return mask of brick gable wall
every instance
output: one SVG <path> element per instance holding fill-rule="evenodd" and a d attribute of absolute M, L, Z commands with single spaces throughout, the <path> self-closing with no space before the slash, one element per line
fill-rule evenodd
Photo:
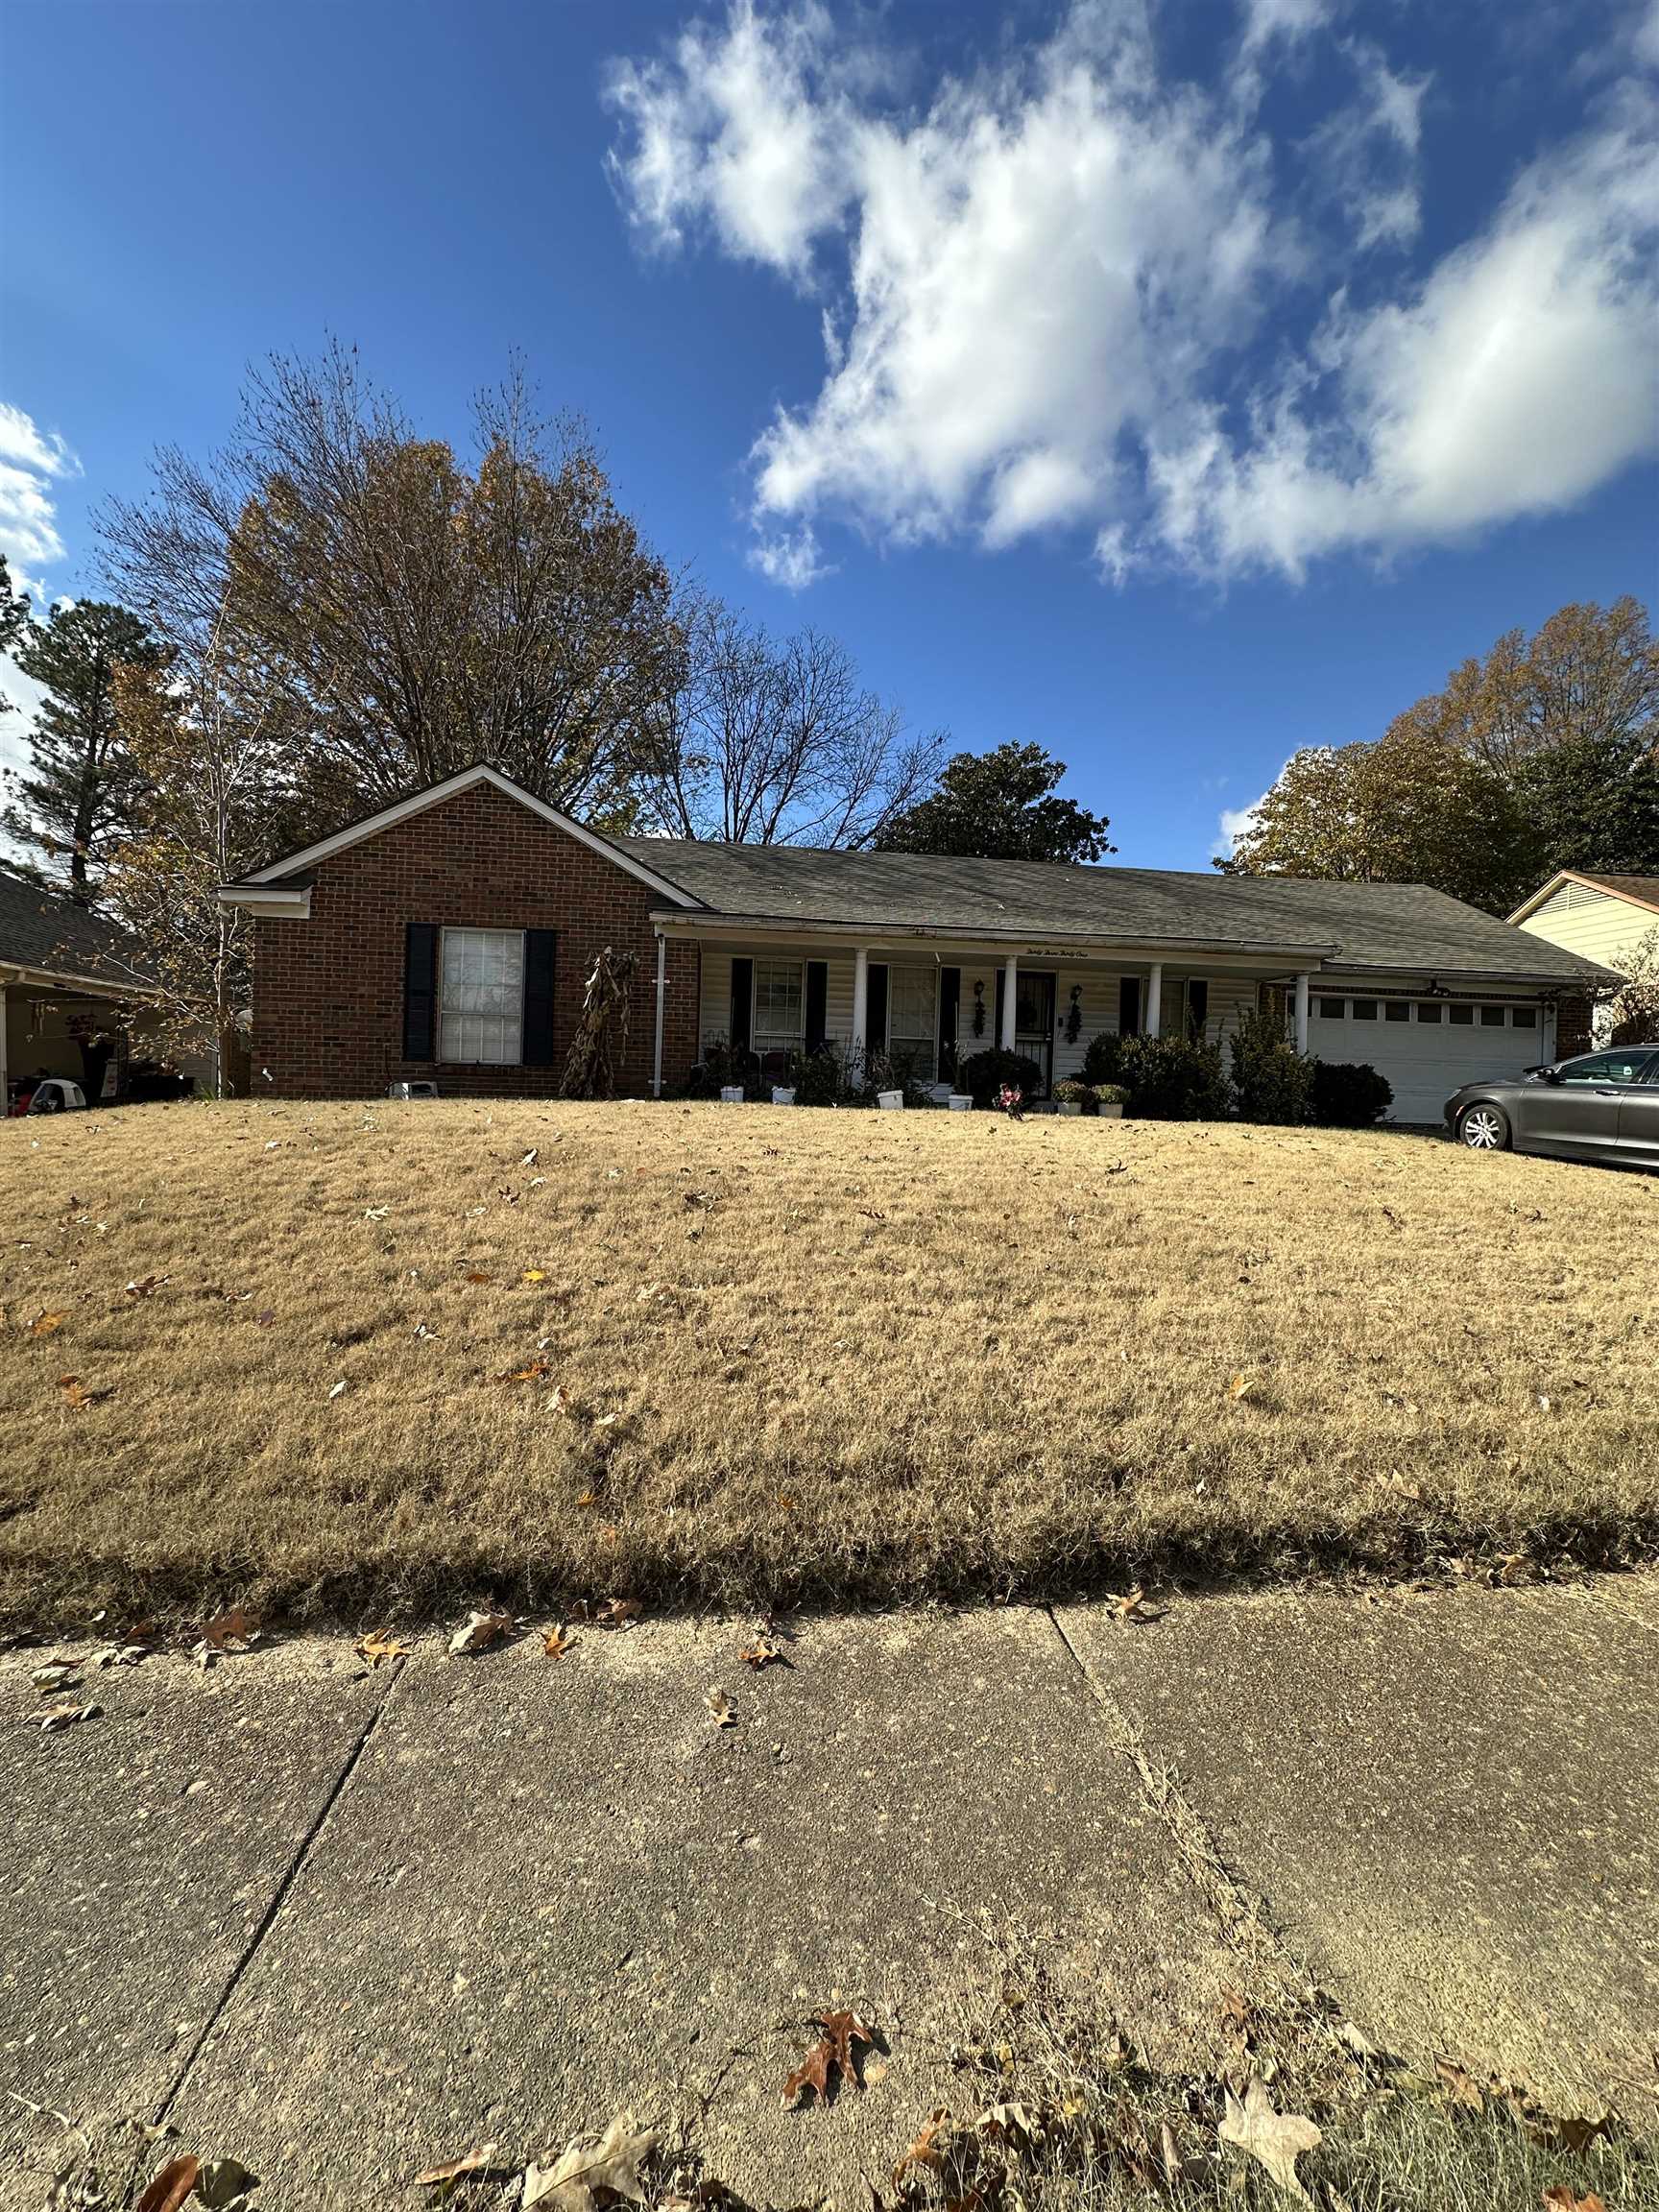
<path fill-rule="evenodd" d="M 648 912 L 663 899 L 625 871 L 489 785 L 475 785 L 342 852 L 317 868 L 308 922 L 261 916 L 255 922 L 252 1063 L 254 1093 L 315 1097 L 369 1097 L 399 1079 L 434 1078 L 445 1094 L 541 1096 L 555 1094 L 572 1039 L 592 957 L 607 944 L 636 954 L 631 1032 L 618 1088 L 639 1095 L 650 1093 L 655 1016 L 656 942 Z M 537 1068 L 415 1063 L 403 1059 L 405 932 L 410 922 L 490 928 L 547 928 L 556 931 L 553 1064 Z M 663 1053 L 664 1088 L 684 1080 L 698 1053 L 699 953 L 696 945 L 668 943 Z"/>

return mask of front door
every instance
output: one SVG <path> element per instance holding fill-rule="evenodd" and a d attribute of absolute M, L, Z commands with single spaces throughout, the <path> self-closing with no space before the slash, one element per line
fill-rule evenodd
<path fill-rule="evenodd" d="M 1056 980 L 1053 974 L 1021 970 L 1017 975 L 1015 1033 L 1015 1049 L 1020 1054 L 1036 1062 L 1041 1071 L 1040 1096 L 1047 1097 L 1051 1086 L 1056 998 Z"/>

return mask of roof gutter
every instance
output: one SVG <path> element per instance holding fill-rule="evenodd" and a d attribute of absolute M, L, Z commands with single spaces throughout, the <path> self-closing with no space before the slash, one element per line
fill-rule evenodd
<path fill-rule="evenodd" d="M 1332 963 L 1332 974 L 1386 975 L 1421 974 L 1436 977 L 1448 977 L 1479 986 L 1504 984 L 1542 990 L 1570 990 L 1577 988 L 1613 992 L 1621 990 L 1625 980 L 1621 974 L 1586 960 L 1575 973 L 1459 968 L 1433 962 L 1369 962 L 1340 959 Z"/>
<path fill-rule="evenodd" d="M 863 924 L 757 915 L 732 916 L 716 913 L 653 909 L 652 923 L 675 934 L 729 936 L 765 934 L 841 939 L 876 947 L 893 940 L 937 941 L 969 945 L 994 943 L 1035 952 L 1057 945 L 1083 954 L 1092 950 L 1151 949 L 1184 952 L 1265 956 L 1278 960 L 1328 960 L 1339 950 L 1333 943 L 1307 944 L 1193 936 L 1150 936 L 1145 933 L 1010 930 L 992 927 L 890 923 Z"/>
<path fill-rule="evenodd" d="M 305 920 L 310 918 L 311 887 L 282 887 L 252 882 L 218 886 L 216 897 L 222 906 L 242 908 L 253 914 Z"/>
<path fill-rule="evenodd" d="M 73 972 L 53 970 L 11 962 L 0 962 L 0 983 L 27 988 L 64 989 L 96 997 L 121 998 L 133 997 L 153 998 L 159 996 L 159 987 L 132 978 L 95 977 Z"/>

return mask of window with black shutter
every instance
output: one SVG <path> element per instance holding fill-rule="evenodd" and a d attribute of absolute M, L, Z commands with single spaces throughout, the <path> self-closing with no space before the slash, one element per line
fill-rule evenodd
<path fill-rule="evenodd" d="M 435 1059 L 438 928 L 435 925 L 409 923 L 406 928 L 403 1054 L 405 1061 L 430 1062 Z"/>

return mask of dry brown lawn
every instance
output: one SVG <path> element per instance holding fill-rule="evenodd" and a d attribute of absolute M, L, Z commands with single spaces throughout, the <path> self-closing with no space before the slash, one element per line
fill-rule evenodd
<path fill-rule="evenodd" d="M 1512 1157 L 1478 1158 L 1419 1136 L 671 1105 L 266 1104 L 137 1109 L 0 1126 L 0 1609 L 11 1621 L 69 1625 L 98 1605 L 183 1614 L 236 1595 L 364 1621 L 490 1595 L 523 1607 L 623 1591 L 653 1601 L 862 1599 L 1110 1587 L 1157 1571 L 1368 1562 L 1402 1567 L 1450 1552 L 1608 1558 L 1650 1552 L 1659 1534 L 1659 1179 Z"/>

